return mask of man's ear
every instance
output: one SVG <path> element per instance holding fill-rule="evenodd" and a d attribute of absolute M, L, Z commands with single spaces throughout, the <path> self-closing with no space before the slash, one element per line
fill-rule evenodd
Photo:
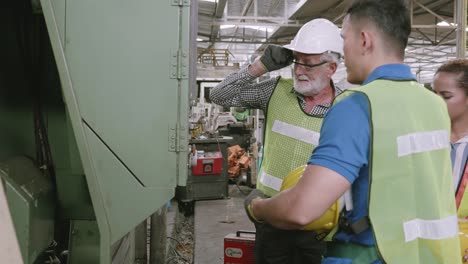
<path fill-rule="evenodd" d="M 373 49 L 374 44 L 373 42 L 374 40 L 373 35 L 371 32 L 367 31 L 361 31 L 360 35 L 361 47 L 360 46 L 362 54 L 366 54 Z"/>
<path fill-rule="evenodd" d="M 329 77 L 331 77 L 336 71 L 338 67 L 337 63 L 333 62 L 331 63 L 329 63 L 329 72 L 331 73 Z"/>

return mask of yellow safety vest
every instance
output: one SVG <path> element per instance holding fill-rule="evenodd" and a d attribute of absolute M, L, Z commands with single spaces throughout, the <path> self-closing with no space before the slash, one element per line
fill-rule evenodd
<path fill-rule="evenodd" d="M 370 223 L 375 235 L 377 251 L 386 264 L 456 264 L 461 263 L 457 221 L 451 169 L 449 137 L 450 123 L 445 104 L 439 97 L 416 82 L 406 81 L 377 80 L 352 91 L 364 93 L 369 100 L 371 143 L 369 182 L 369 202 L 368 206 Z"/>
<path fill-rule="evenodd" d="M 296 95 L 292 91 L 294 82 L 290 79 L 285 79 L 281 78 L 278 82 L 276 87 L 269 101 L 266 113 L 266 118 L 265 135 L 263 157 L 257 180 L 257 188 L 267 195 L 272 196 L 279 192 L 285 176 L 298 167 L 307 163 L 313 150 L 318 144 L 323 118 L 315 117 L 309 115 L 303 111 Z"/>

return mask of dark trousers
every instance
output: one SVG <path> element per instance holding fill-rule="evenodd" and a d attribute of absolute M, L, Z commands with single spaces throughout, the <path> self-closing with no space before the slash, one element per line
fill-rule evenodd
<path fill-rule="evenodd" d="M 322 257 L 325 252 L 325 242 L 316 239 L 316 233 L 311 231 L 289 230 L 280 230 L 266 224 L 256 225 L 255 264 L 320 264 Z"/>

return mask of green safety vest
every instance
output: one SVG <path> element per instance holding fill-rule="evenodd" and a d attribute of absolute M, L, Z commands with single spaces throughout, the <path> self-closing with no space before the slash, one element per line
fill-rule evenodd
<path fill-rule="evenodd" d="M 294 82 L 290 79 L 285 79 L 281 78 L 278 82 L 276 87 L 269 101 L 266 113 L 266 120 L 263 159 L 257 179 L 257 188 L 267 195 L 272 196 L 279 192 L 284 177 L 296 168 L 307 163 L 311 155 L 312 151 L 318 144 L 320 134 L 319 134 L 323 118 L 314 117 L 304 112 L 301 107 L 297 97 L 292 91 Z"/>
<path fill-rule="evenodd" d="M 370 223 L 374 233 L 378 253 L 385 263 L 394 264 L 456 264 L 461 263 L 458 229 L 451 169 L 449 134 L 450 123 L 445 104 L 440 97 L 429 91 L 416 82 L 408 81 L 377 80 L 352 91 L 364 93 L 369 100 L 371 145 L 369 184 L 369 199 L 368 210 Z"/>

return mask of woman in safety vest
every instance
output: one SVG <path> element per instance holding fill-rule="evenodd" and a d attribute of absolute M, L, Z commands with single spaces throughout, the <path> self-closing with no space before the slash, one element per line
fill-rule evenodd
<path fill-rule="evenodd" d="M 468 261 L 468 196 L 464 197 L 468 180 L 468 165 L 467 161 L 468 153 L 468 60 L 464 59 L 457 59 L 446 63 L 438 69 L 434 78 L 434 91 L 446 101 L 451 122 L 451 154 L 454 183 L 454 188 L 456 191 L 456 202 L 459 222 L 461 249 L 464 262 Z"/>

